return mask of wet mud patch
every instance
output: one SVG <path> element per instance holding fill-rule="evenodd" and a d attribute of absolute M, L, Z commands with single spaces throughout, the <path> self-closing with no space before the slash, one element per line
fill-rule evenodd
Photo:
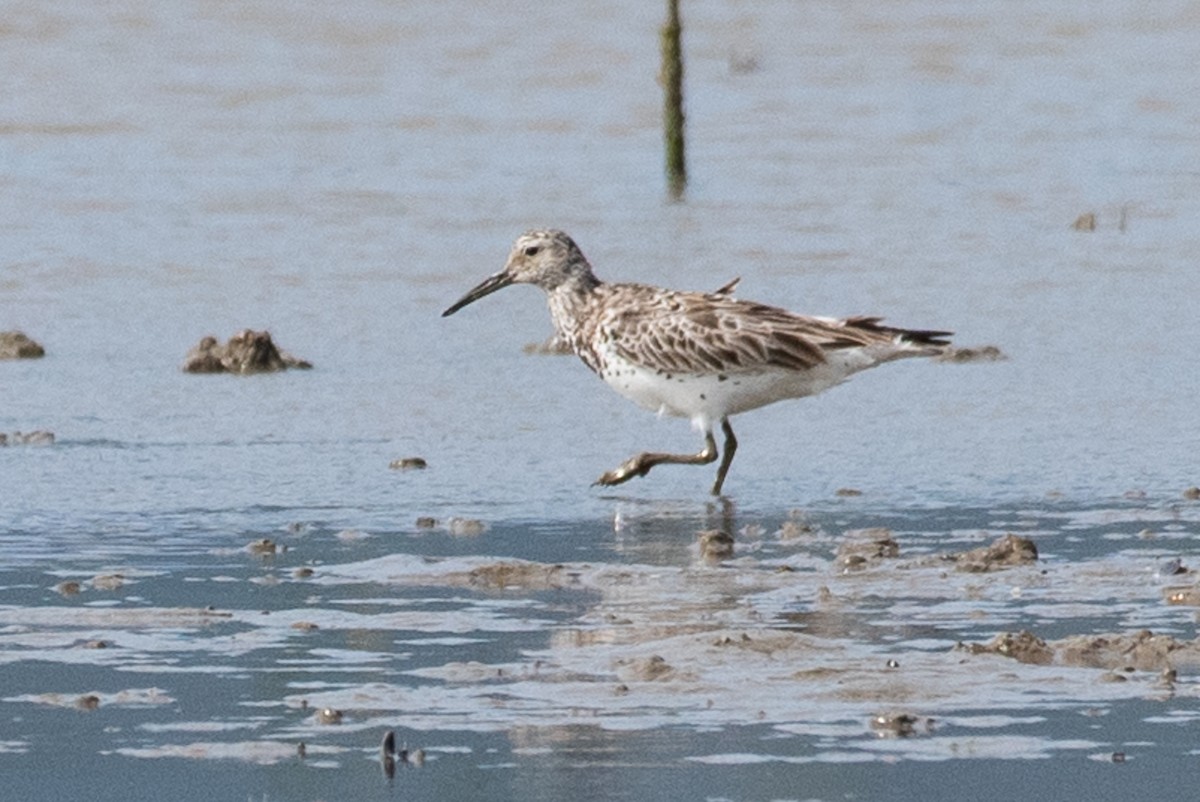
<path fill-rule="evenodd" d="M 803 512 L 683 515 L 636 507 L 606 523 L 580 522 L 569 536 L 599 544 L 581 560 L 533 560 L 485 553 L 490 543 L 528 536 L 521 525 L 493 524 L 486 539 L 466 540 L 433 534 L 477 554 L 435 556 L 403 550 L 424 544 L 377 527 L 350 552 L 336 535 L 305 538 L 265 559 L 244 547 L 200 553 L 208 565 L 179 577 L 126 570 L 109 591 L 85 578 L 74 595 L 43 580 L 41 606 L 0 606 L 0 664 L 26 678 L 1 704 L 74 709 L 93 717 L 124 706 L 139 711 L 136 726 L 109 734 L 104 750 L 128 757 L 342 766 L 350 755 L 378 755 L 380 732 L 398 731 L 397 743 L 429 743 L 428 733 L 551 733 L 583 727 L 611 733 L 672 729 L 700 733 L 755 724 L 782 738 L 821 739 L 838 746 L 802 758 L 815 762 L 954 759 L 965 736 L 985 755 L 1007 748 L 1033 756 L 1074 749 L 1104 754 L 1104 746 L 1072 725 L 1076 710 L 1152 702 L 1166 719 L 1200 688 L 1193 609 L 1171 602 L 1170 593 L 1193 587 L 1182 548 L 1195 531 L 1200 512 L 1138 500 L 1106 509 L 880 510 L 834 507 Z M 33 665 L 90 671 L 101 683 L 41 682 Z M 147 687 L 119 680 L 132 674 L 149 679 L 154 691 L 126 699 L 100 688 Z M 186 591 L 223 600 L 219 609 L 184 603 Z M 211 696 L 213 679 L 239 692 L 233 704 Z M 763 747 L 754 760 L 793 760 Z M 733 546 L 715 559 L 705 540 Z M 118 572 L 68 571 L 66 576 L 118 576 Z M 716 753 L 699 761 L 752 759 Z M 262 542 L 248 531 L 233 542 Z M 295 559 L 309 566 L 300 579 Z"/>
<path fill-rule="evenodd" d="M 226 742 L 220 741 L 205 741 L 144 747 L 121 747 L 114 750 L 114 754 L 146 759 L 177 758 L 192 760 L 224 760 L 244 762 L 264 766 L 311 757 L 318 758 L 325 757 L 323 765 L 328 768 L 335 768 L 341 763 L 327 759 L 334 756 L 340 756 L 350 750 L 335 747 L 273 741 L 251 741 Z"/>
<path fill-rule="evenodd" d="M 103 693 L 94 691 L 81 693 L 59 692 L 48 692 L 36 694 L 26 694 L 3 698 L 4 702 L 21 702 L 90 711 L 105 707 L 142 707 L 168 705 L 177 701 L 159 688 L 132 688 L 109 693 Z"/>

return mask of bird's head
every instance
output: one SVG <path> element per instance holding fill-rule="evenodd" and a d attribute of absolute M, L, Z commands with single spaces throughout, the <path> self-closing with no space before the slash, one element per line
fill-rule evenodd
<path fill-rule="evenodd" d="M 594 282 L 588 262 L 576 244 L 566 233 L 559 230 L 533 230 L 520 235 L 514 243 L 504 268 L 483 281 L 443 312 L 443 316 L 448 316 L 479 299 L 512 284 L 533 284 L 549 292 L 564 284 L 581 280 Z"/>

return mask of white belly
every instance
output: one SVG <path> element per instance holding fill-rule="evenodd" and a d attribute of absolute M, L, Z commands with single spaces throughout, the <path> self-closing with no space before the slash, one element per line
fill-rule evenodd
<path fill-rule="evenodd" d="M 878 363 L 872 356 L 858 349 L 847 349 L 827 355 L 827 362 L 805 371 L 771 369 L 756 373 L 694 374 L 669 374 L 646 369 L 610 355 L 602 378 L 619 393 L 645 408 L 660 413 L 688 418 L 705 429 L 723 417 L 754 409 L 780 400 L 809 396 L 823 391 L 843 381 L 854 373 Z"/>

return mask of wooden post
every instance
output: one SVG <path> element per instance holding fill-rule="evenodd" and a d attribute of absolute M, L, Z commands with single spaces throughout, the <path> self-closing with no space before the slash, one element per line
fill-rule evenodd
<path fill-rule="evenodd" d="M 660 32 L 662 63 L 660 77 L 664 90 L 664 134 L 668 188 L 671 199 L 677 201 L 682 199 L 687 180 L 685 159 L 683 97 L 683 70 L 681 40 L 681 26 L 679 16 L 679 0 L 668 0 L 668 17 Z"/>

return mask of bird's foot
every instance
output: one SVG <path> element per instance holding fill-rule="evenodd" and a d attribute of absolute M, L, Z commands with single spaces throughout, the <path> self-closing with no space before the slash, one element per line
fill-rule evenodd
<path fill-rule="evenodd" d="M 592 485 L 614 486 L 625 482 L 635 477 L 641 477 L 647 475 L 655 463 L 644 459 L 642 454 L 629 459 L 616 468 L 605 473 L 595 481 Z"/>

